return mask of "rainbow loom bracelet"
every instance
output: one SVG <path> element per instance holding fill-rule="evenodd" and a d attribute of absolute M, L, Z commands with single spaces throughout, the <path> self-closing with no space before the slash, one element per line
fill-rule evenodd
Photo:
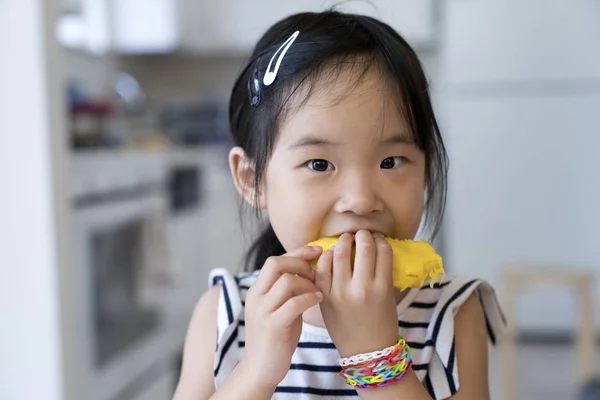
<path fill-rule="evenodd" d="M 358 389 L 367 389 L 385 386 L 399 380 L 409 372 L 412 365 L 412 361 L 410 355 L 410 348 L 406 343 L 404 338 L 400 336 L 396 344 L 390 354 L 387 354 L 375 359 L 348 366 L 343 366 L 339 375 L 346 380 L 348 384 Z"/>

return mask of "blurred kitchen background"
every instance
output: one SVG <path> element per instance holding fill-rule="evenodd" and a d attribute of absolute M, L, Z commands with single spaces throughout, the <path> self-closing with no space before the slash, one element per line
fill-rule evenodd
<path fill-rule="evenodd" d="M 207 271 L 218 266 L 240 271 L 243 253 L 252 236 L 241 234 L 237 201 L 225 157 L 231 145 L 227 122 L 227 97 L 234 79 L 259 35 L 276 20 L 294 12 L 329 8 L 338 2 L 318 0 L 295 2 L 264 0 L 5 0 L 0 3 L 0 247 L 3 274 L 0 283 L 0 398 L 4 400 L 170 400 L 178 376 L 185 333 L 194 305 L 207 286 Z M 585 380 L 599 375 L 595 362 L 600 326 L 600 2 L 596 0 L 373 0 L 340 2 L 339 9 L 378 16 L 402 33 L 419 53 L 431 81 L 431 89 L 451 160 L 448 206 L 444 227 L 435 243 L 449 272 L 469 274 L 489 280 L 496 288 L 512 327 L 491 363 L 492 399 L 576 399 Z"/>

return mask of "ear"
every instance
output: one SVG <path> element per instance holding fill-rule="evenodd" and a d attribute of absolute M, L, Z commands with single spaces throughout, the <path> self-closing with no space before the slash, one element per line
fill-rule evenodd
<path fill-rule="evenodd" d="M 229 164 L 235 187 L 242 197 L 253 207 L 257 209 L 262 210 L 266 208 L 263 190 L 254 186 L 255 172 L 252 160 L 250 160 L 245 151 L 240 147 L 233 147 L 229 153 Z M 258 197 L 255 195 L 258 189 Z"/>

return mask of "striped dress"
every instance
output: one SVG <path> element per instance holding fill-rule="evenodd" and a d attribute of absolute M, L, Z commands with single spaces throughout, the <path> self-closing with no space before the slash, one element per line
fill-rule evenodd
<path fill-rule="evenodd" d="M 484 311 L 490 346 L 495 344 L 497 337 L 505 327 L 505 321 L 493 290 L 485 281 L 459 276 L 447 276 L 443 283 L 431 288 L 427 285 L 419 289 L 410 289 L 397 307 L 399 334 L 405 337 L 412 350 L 413 368 L 417 376 L 434 399 L 445 399 L 453 395 L 459 388 L 454 336 L 454 316 L 459 308 L 473 293 L 477 293 Z M 337 363 L 339 355 L 326 329 L 304 323 L 298 347 L 293 355 L 289 372 L 278 386 L 272 398 L 277 400 L 322 399 L 359 399 L 357 393 L 336 374 L 341 370 Z M 244 305 L 248 288 L 256 281 L 259 271 L 234 275 L 226 269 L 217 269 L 210 271 L 209 286 L 220 284 L 222 289 L 218 309 L 218 332 L 214 366 L 215 388 L 219 388 L 241 358 L 245 345 Z"/>

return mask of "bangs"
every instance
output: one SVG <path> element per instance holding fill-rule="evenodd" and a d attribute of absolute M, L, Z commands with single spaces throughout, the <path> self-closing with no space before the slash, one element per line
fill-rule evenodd
<path fill-rule="evenodd" d="M 335 106 L 350 95 L 372 95 L 372 91 L 378 91 L 383 92 L 385 101 L 393 101 L 393 110 L 396 110 L 402 122 L 407 128 L 409 139 L 422 150 L 426 150 L 422 144 L 427 142 L 427 138 L 420 138 L 415 122 L 402 89 L 408 83 L 399 81 L 387 64 L 383 54 L 375 52 L 338 56 L 308 70 L 298 77 L 287 82 L 274 96 L 274 102 L 277 106 L 273 116 L 278 122 L 276 127 L 277 133 L 288 118 L 307 104 L 310 99 L 316 97 L 326 97 L 331 101 L 326 105 Z M 380 118 L 381 123 L 379 131 L 380 135 L 384 135 L 383 126 L 386 108 L 384 104 Z M 375 83 L 372 87 L 363 88 L 364 93 L 357 91 L 372 77 Z M 334 93 L 331 88 L 344 88 Z"/>

